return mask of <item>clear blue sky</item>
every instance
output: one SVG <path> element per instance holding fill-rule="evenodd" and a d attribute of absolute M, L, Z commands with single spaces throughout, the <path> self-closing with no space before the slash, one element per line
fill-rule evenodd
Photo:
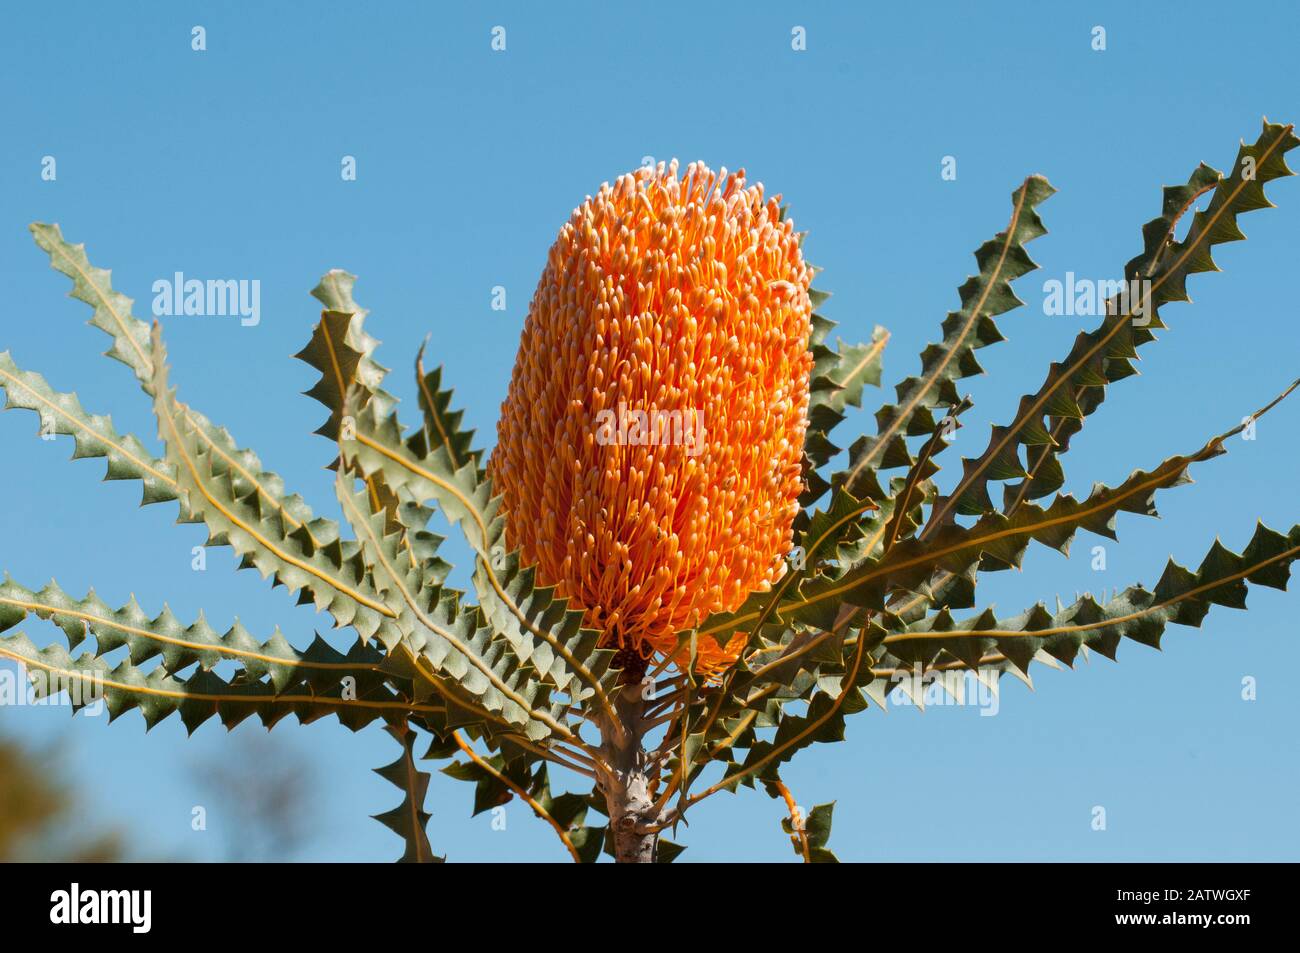
<path fill-rule="evenodd" d="M 1219 3 L 1080 4 L 662 4 L 132 4 L 31 4 L 7 12 L 0 102 L 0 276 L 10 301 L 0 319 L 0 349 L 153 443 L 149 406 L 125 368 L 98 356 L 107 344 L 27 234 L 30 220 L 58 221 L 148 314 L 153 280 L 174 274 L 261 279 L 261 325 L 246 329 L 230 318 L 170 318 L 165 328 L 181 397 L 227 427 L 321 512 L 335 514 L 319 405 L 304 396 L 312 371 L 293 359 L 319 313 L 307 291 L 332 266 L 354 271 L 396 393 L 413 402 L 410 360 L 426 332 L 472 422 L 490 442 L 528 301 L 554 233 L 585 195 L 651 156 L 742 168 L 787 198 L 845 339 L 866 340 L 876 322 L 891 328 L 885 382 L 914 373 L 982 242 L 1006 224 L 1010 193 L 1028 172 L 1045 173 L 1060 192 L 1040 208 L 1050 234 L 1030 247 L 1042 269 L 1016 285 L 1028 306 L 998 319 L 1009 342 L 980 353 L 988 374 L 964 384 L 977 401 L 954 450 L 973 455 L 1089 319 L 1043 315 L 1042 281 L 1065 274 L 1111 279 L 1140 248 L 1140 225 L 1160 210 L 1160 186 L 1184 181 L 1199 160 L 1224 169 L 1261 122 L 1300 117 L 1294 58 L 1300 6 L 1232 10 Z M 848 743 L 806 750 L 785 774 L 802 805 L 838 799 L 832 845 L 844 859 L 1298 859 L 1296 694 L 1288 677 L 1300 664 L 1299 596 L 1253 588 L 1250 614 L 1215 608 L 1202 630 L 1171 627 L 1161 653 L 1131 643 L 1072 672 L 1038 671 L 1035 692 L 1007 679 L 996 718 L 967 709 L 869 711 L 850 720 Z M 1162 340 L 1143 349 L 1142 376 L 1117 384 L 1063 461 L 1074 493 L 1193 448 L 1269 399 L 1300 370 L 1294 279 L 1300 239 L 1300 188 L 1292 178 L 1269 187 L 1277 206 L 1242 218 L 1249 241 L 1216 252 L 1223 273 L 1192 278 L 1193 305 L 1168 306 Z M 71 442 L 41 443 L 26 412 L 0 414 L 0 567 L 34 588 L 55 575 L 66 589 L 173 611 L 266 634 L 277 621 L 300 646 L 327 623 L 215 549 L 203 575 L 189 569 L 201 529 L 173 526 L 174 504 L 138 510 L 139 484 L 99 484 L 103 462 L 66 462 Z M 1124 514 L 1104 573 L 1092 572 L 1086 533 L 1068 559 L 1036 546 L 1024 572 L 989 577 L 984 598 L 1011 612 L 1054 594 L 1156 581 L 1169 554 L 1194 567 L 1217 535 L 1239 550 L 1259 517 L 1280 530 L 1295 522 L 1300 403 L 1289 403 L 1261 422 L 1257 439 L 1194 471 L 1198 484 L 1164 493 L 1159 521 Z M 209 834 L 190 831 L 190 808 L 201 800 L 184 765 L 229 743 L 215 720 L 189 740 L 175 717 L 146 736 L 138 713 L 112 726 L 55 709 L 0 710 L 0 730 L 66 746 L 69 768 L 97 820 L 127 822 L 141 853 L 217 857 L 223 813 L 211 804 Z M 368 770 L 392 759 L 394 744 L 377 726 L 355 736 L 331 721 L 300 730 L 288 720 L 274 734 L 316 763 L 325 781 L 309 803 L 313 858 L 389 860 L 399 842 L 369 817 L 394 805 L 396 792 Z M 435 774 L 430 839 L 453 859 L 564 859 L 554 835 L 516 806 L 503 833 L 470 816 L 471 787 Z M 792 859 L 778 803 L 753 790 L 697 807 L 683 859 Z M 341 156 L 357 157 L 358 181 L 340 180 Z M 1258 678 L 1258 701 L 1240 700 L 1242 677 Z M 507 28 L 507 52 L 490 50 L 492 26 Z M 57 181 L 40 180 L 42 156 L 57 157 Z M 190 50 L 193 25 L 207 28 L 207 52 Z M 507 311 L 490 310 L 492 286 L 508 289 Z M 1090 830 L 1092 806 L 1107 808 L 1108 830 Z M 861 412 L 845 424 L 844 438 L 874 424 Z M 957 180 L 940 180 L 942 156 L 957 157 Z M 807 28 L 807 51 L 791 51 L 792 26 Z M 1093 26 L 1106 27 L 1107 51 L 1090 49 Z M 56 634 L 38 622 L 23 627 L 43 641 Z"/>

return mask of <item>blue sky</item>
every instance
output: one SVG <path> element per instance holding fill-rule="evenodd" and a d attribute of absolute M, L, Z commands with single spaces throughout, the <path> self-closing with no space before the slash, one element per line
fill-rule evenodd
<path fill-rule="evenodd" d="M 980 353 L 988 375 L 963 382 L 977 403 L 949 456 L 978 454 L 989 423 L 1002 422 L 1090 319 L 1044 315 L 1042 282 L 1066 274 L 1112 279 L 1140 248 L 1140 225 L 1160 211 L 1160 186 L 1183 182 L 1200 160 L 1223 170 L 1261 122 L 1300 116 L 1291 45 L 1300 30 L 1300 7 L 1228 12 L 1220 3 L 1138 3 L 696 4 L 134 4 L 32 4 L 10 11 L 1 61 L 0 272 L 10 303 L 0 321 L 0 350 L 155 445 L 149 406 L 124 367 L 99 357 L 107 342 L 28 236 L 29 221 L 57 221 L 148 315 L 153 280 L 176 273 L 261 280 L 261 324 L 216 317 L 167 318 L 164 326 L 180 397 L 227 427 L 321 512 L 335 514 L 319 405 L 303 396 L 313 372 L 293 359 L 319 314 L 307 292 L 329 267 L 353 271 L 395 393 L 413 402 L 412 356 L 425 334 L 484 442 L 490 443 L 528 301 L 553 235 L 584 196 L 651 156 L 740 168 L 786 197 L 845 339 L 866 340 L 877 322 L 891 329 L 885 383 L 910 375 L 973 264 L 972 251 L 1006 224 L 1011 192 L 1029 172 L 1044 173 L 1060 192 L 1039 209 L 1050 234 L 1029 246 L 1042 268 L 1015 286 L 1028 305 L 997 320 L 1009 342 Z M 1297 859 L 1297 697 L 1286 680 L 1300 662 L 1295 596 L 1253 588 L 1250 614 L 1215 608 L 1201 630 L 1171 627 L 1161 653 L 1131 643 L 1072 672 L 1038 671 L 1034 691 L 1008 679 L 996 718 L 970 708 L 870 711 L 850 719 L 847 743 L 806 750 L 784 774 L 802 805 L 837 800 L 833 846 L 845 860 Z M 1271 398 L 1300 370 L 1293 283 L 1300 238 L 1300 186 L 1291 178 L 1268 188 L 1277 207 L 1241 219 L 1250 241 L 1217 250 L 1221 273 L 1191 278 L 1192 303 L 1166 307 L 1162 340 L 1142 349 L 1141 376 L 1116 385 L 1063 460 L 1075 494 L 1195 448 Z M 33 588 L 55 576 L 66 589 L 192 617 L 202 608 L 220 629 L 236 614 L 256 634 L 280 624 L 300 647 L 328 623 L 214 549 L 202 575 L 189 569 L 201 529 L 173 526 L 174 504 L 137 510 L 138 484 L 98 484 L 103 462 L 67 462 L 71 441 L 39 442 L 31 413 L 0 414 L 0 567 Z M 1068 559 L 1036 546 L 1023 572 L 989 576 L 982 599 L 1012 613 L 1054 594 L 1156 582 L 1169 555 L 1195 567 L 1215 537 L 1240 550 L 1259 519 L 1283 531 L 1295 522 L 1300 403 L 1287 403 L 1259 424 L 1258 438 L 1193 471 L 1198 483 L 1163 494 L 1160 520 L 1123 515 L 1103 573 L 1090 569 L 1092 537 L 1082 534 Z M 208 833 L 191 831 L 191 809 L 204 798 L 185 765 L 230 744 L 215 721 L 188 740 L 177 718 L 146 734 L 137 713 L 112 726 L 54 708 L 0 710 L 0 730 L 61 747 L 92 822 L 126 823 L 140 854 L 217 858 L 232 820 L 213 804 Z M 304 807 L 315 835 L 302 858 L 386 861 L 401 852 L 396 838 L 367 817 L 392 807 L 396 792 L 368 770 L 392 759 L 394 743 L 376 726 L 356 736 L 328 721 L 301 730 L 287 721 L 273 735 L 315 764 L 323 781 Z M 472 789 L 435 773 L 430 839 L 453 859 L 564 859 L 554 835 L 516 806 L 503 833 L 469 816 Z M 777 803 L 752 790 L 696 807 L 683 860 L 793 860 Z M 873 390 L 839 436 L 845 446 L 888 392 Z M 342 156 L 356 156 L 357 181 L 341 180 Z M 192 26 L 206 28 L 207 51 L 191 51 Z M 1244 676 L 1258 679 L 1258 700 L 1241 700 Z M 490 50 L 495 25 L 506 27 L 507 51 Z M 490 310 L 495 285 L 507 288 L 507 310 Z M 41 180 L 44 155 L 57 158 L 57 180 Z M 792 27 L 806 28 L 807 50 L 791 50 Z M 956 180 L 941 180 L 940 161 L 956 157 Z M 1106 831 L 1091 829 L 1095 805 L 1107 809 Z M 1090 47 L 1095 25 L 1106 28 L 1106 51 Z M 43 641 L 55 634 L 39 622 L 23 628 Z"/>

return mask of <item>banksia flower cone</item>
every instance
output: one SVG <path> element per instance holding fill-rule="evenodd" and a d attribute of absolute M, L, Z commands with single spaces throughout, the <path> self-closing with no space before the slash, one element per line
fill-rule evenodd
<path fill-rule="evenodd" d="M 626 175 L 578 207 L 553 244 L 528 313 L 489 471 L 504 499 L 508 543 L 537 565 L 538 577 L 585 610 L 587 624 L 605 632 L 605 643 L 649 655 L 674 651 L 678 633 L 691 630 L 711 613 L 736 609 L 752 591 L 767 589 L 784 573 L 798 507 L 811 366 L 810 273 L 791 222 L 781 220 L 778 202 L 738 174 L 715 173 L 695 162 L 681 179 L 676 162 Z M 698 667 L 711 672 L 735 659 L 743 640 L 734 638 L 724 651 L 710 636 L 698 642 Z"/>

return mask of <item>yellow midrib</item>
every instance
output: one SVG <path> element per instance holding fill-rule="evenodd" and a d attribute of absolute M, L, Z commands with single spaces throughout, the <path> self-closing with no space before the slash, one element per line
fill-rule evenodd
<path fill-rule="evenodd" d="M 104 626 L 123 632 L 141 636 L 150 640 L 202 652 L 214 652 L 226 656 L 249 659 L 289 667 L 301 667 L 325 670 L 356 670 L 379 671 L 376 666 L 363 663 L 356 664 L 345 662 L 311 662 L 299 659 L 287 659 L 221 645 L 216 646 L 183 640 L 126 624 L 87 612 L 0 596 L 0 604 L 5 604 L 37 614 L 46 613 L 78 619 L 92 626 Z"/>
<path fill-rule="evenodd" d="M 405 711 L 437 712 L 444 710 L 442 706 L 420 705 L 397 700 L 390 702 L 339 698 L 311 695 L 273 695 L 265 696 L 178 691 L 119 682 L 90 673 L 67 669 L 39 660 L 31 659 L 0 645 L 0 655 L 17 662 L 25 667 L 34 667 L 51 673 L 132 693 L 185 700 L 244 703 L 253 705 L 271 703 L 308 703 L 342 707 L 393 708 Z"/>
<path fill-rule="evenodd" d="M 917 639 L 933 638 L 944 639 L 950 638 L 991 637 L 1001 638 L 1022 637 L 1043 637 L 1091 630 L 1134 620 L 1191 598 L 1201 593 L 1241 579 L 1264 567 L 1293 555 L 1300 553 L 1300 545 L 1264 560 L 1236 573 L 1203 584 L 1179 595 L 1148 607 L 1124 615 L 1101 619 L 1095 622 L 1033 630 L 1012 631 L 1008 630 L 964 630 L 944 632 L 922 632 L 900 633 L 884 638 L 883 643 L 888 644 Z"/>

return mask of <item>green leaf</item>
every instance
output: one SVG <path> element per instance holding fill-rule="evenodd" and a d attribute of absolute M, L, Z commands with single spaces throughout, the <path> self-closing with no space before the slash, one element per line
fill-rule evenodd
<path fill-rule="evenodd" d="M 323 304 L 324 310 L 351 316 L 341 345 L 357 353 L 357 358 L 353 380 L 364 391 L 366 403 L 374 402 L 379 413 L 386 414 L 395 406 L 397 400 L 381 388 L 388 371 L 374 360 L 373 355 L 381 343 L 364 330 L 364 322 L 369 312 L 354 301 L 353 293 L 356 277 L 345 271 L 334 269 L 325 274 L 310 294 Z"/>
<path fill-rule="evenodd" d="M 805 823 L 805 830 L 808 836 L 810 847 L 815 850 L 824 849 L 828 843 L 831 832 L 833 811 L 835 806 L 835 801 L 814 806 L 809 813 Z"/>
<path fill-rule="evenodd" d="M 133 300 L 111 288 L 111 271 L 94 267 L 87 258 L 84 244 L 72 245 L 65 240 L 57 224 L 34 223 L 29 227 L 37 244 L 50 256 L 51 267 L 73 279 L 73 289 L 69 294 L 91 306 L 93 313 L 90 323 L 110 335 L 114 343 L 106 354 L 130 367 L 146 392 L 150 393 L 153 366 L 149 326 L 132 315 Z"/>
<path fill-rule="evenodd" d="M 1024 249 L 1024 244 L 1046 233 L 1035 208 L 1056 191 L 1042 176 L 1031 176 L 1012 194 L 1013 214 L 1006 229 L 977 249 L 978 274 L 969 278 L 960 288 L 961 308 L 949 314 L 943 324 L 944 338 L 939 344 L 930 344 L 922 353 L 922 374 L 907 378 L 896 387 L 898 404 L 883 406 L 877 413 L 877 435 L 862 437 L 850 447 L 850 466 L 831 479 L 834 486 L 843 486 L 861 497 L 865 481 L 874 482 L 875 469 L 910 466 L 913 462 L 904 437 L 932 433 L 939 425 L 930 411 L 941 405 L 953 406 L 961 401 L 954 382 L 982 371 L 974 355 L 974 350 L 1003 340 L 992 318 L 1022 305 L 1009 283 L 1037 268 Z"/>
<path fill-rule="evenodd" d="M 833 323 L 814 315 L 814 327 L 818 329 L 809 343 L 815 363 L 811 375 L 809 402 L 809 424 L 805 440 L 805 451 L 813 468 L 825 465 L 841 449 L 829 441 L 830 432 L 844 420 L 847 406 L 860 407 L 863 390 L 866 385 L 879 386 L 882 366 L 882 352 L 890 337 L 889 332 L 879 325 L 874 329 L 871 343 L 847 345 L 841 340 L 834 350 L 824 343 L 825 333 Z"/>
<path fill-rule="evenodd" d="M 383 512 L 385 519 L 384 534 L 398 533 L 402 534 L 401 547 L 412 562 L 422 564 L 427 580 L 441 583 L 451 571 L 452 565 L 439 557 L 437 552 L 445 538 L 427 530 L 426 526 L 433 513 L 432 509 L 416 502 L 400 497 L 388 485 L 379 471 L 363 479 L 372 513 Z"/>
<path fill-rule="evenodd" d="M 84 655 L 74 658 L 58 644 L 39 648 L 22 632 L 0 638 L 0 656 L 22 663 L 31 678 L 38 697 L 51 697 L 68 690 L 75 711 L 103 699 L 111 721 L 138 707 L 148 729 L 177 712 L 190 734 L 215 714 L 228 729 L 255 715 L 268 729 L 292 713 L 304 724 L 332 714 L 354 732 L 381 717 L 390 718 L 438 713 L 437 706 L 415 704 L 380 685 L 367 694 L 354 696 L 341 685 L 329 692 L 301 691 L 279 692 L 267 681 L 225 680 L 213 671 L 200 668 L 188 678 L 173 676 L 160 666 L 146 672 L 126 660 L 113 667 L 102 658 Z"/>
<path fill-rule="evenodd" d="M 214 464 L 214 452 L 184 405 L 179 403 L 167 383 L 166 353 L 157 327 L 153 337 L 155 410 L 168 461 L 174 466 L 183 496 L 183 510 L 202 518 L 211 533 L 208 545 L 229 544 L 243 559 L 241 567 L 252 566 L 292 592 L 301 592 L 299 602 L 313 602 L 318 610 L 328 610 L 340 625 L 352 625 L 366 639 L 376 635 L 388 645 L 394 640 L 394 613 L 371 587 L 357 544 L 345 544 L 337 537 L 337 528 L 321 520 L 307 524 L 290 522 L 281 509 L 265 506 L 260 492 L 243 496 L 230 471 Z"/>
<path fill-rule="evenodd" d="M 599 857 L 605 840 L 606 828 L 587 826 L 585 821 L 592 804 L 592 796 L 564 793 L 557 796 L 552 793 L 546 762 L 515 747 L 512 758 L 503 753 L 485 757 L 474 752 L 471 746 L 457 735 L 452 751 L 459 750 L 469 756 L 468 762 L 454 762 L 442 770 L 447 776 L 476 784 L 474 815 L 505 804 L 516 796 L 524 801 L 534 814 L 549 824 L 556 832 L 575 861 L 594 864 Z M 485 739 L 491 748 L 492 739 Z"/>
<path fill-rule="evenodd" d="M 1059 487 L 1063 478 L 1055 457 L 1068 446 L 1068 439 L 1103 401 L 1105 384 L 1135 374 L 1131 362 L 1138 346 L 1154 338 L 1152 330 L 1162 327 L 1158 308 L 1166 302 L 1187 300 L 1185 281 L 1190 274 L 1217 269 L 1210 255 L 1214 245 L 1244 238 L 1236 222 L 1237 215 L 1270 205 L 1262 187 L 1268 181 L 1292 174 L 1284 162 L 1285 153 L 1300 143 L 1290 127 L 1265 122 L 1262 134 L 1254 145 L 1242 145 L 1232 174 L 1219 180 L 1207 209 L 1196 213 L 1184 241 L 1173 241 L 1173 214 L 1166 205 L 1166 214 L 1148 225 L 1146 252 L 1128 265 L 1131 275 L 1150 276 L 1150 312 L 1139 324 L 1124 308 L 1112 308 L 1098 329 L 1079 335 L 1065 361 L 1051 365 L 1046 380 L 1035 394 L 1023 397 L 1011 425 L 995 428 L 984 452 L 975 459 L 963 459 L 963 475 L 950 494 L 937 501 L 921 537 L 930 537 L 959 514 L 981 514 L 994 509 L 988 490 L 989 481 L 1021 478 L 1028 472 L 1021 463 L 1019 447 L 1025 444 L 1037 469 L 1023 495 L 1018 485 L 1005 500 L 1010 511 L 1021 497 L 1044 496 Z M 1212 171 L 1203 166 L 1173 201 L 1179 201 L 1208 184 Z M 1031 448 L 1049 446 L 1054 442 L 1061 446 L 1052 453 Z M 1244 177 L 1253 168 L 1254 178 Z"/>
<path fill-rule="evenodd" d="M 359 310 L 351 295 L 353 276 L 332 270 L 312 293 L 322 300 L 335 302 L 351 311 L 324 311 L 307 346 L 296 357 L 321 371 L 321 379 L 306 393 L 321 402 L 330 412 L 330 416 L 316 432 L 336 442 L 340 439 L 347 397 L 355 389 L 359 406 L 374 403 L 387 409 L 395 406 L 397 400 L 378 388 L 385 371 L 349 342 L 374 349 L 379 342 L 359 329 L 365 312 Z M 412 560 L 426 562 L 426 574 L 440 583 L 450 570 L 451 565 L 435 557 L 437 549 L 443 539 L 425 529 L 433 510 L 401 497 L 384 480 L 382 472 L 376 472 L 364 480 L 371 498 L 370 512 L 384 511 L 386 516 L 385 533 L 402 532 L 402 545 Z M 329 467 L 335 470 L 340 462 L 337 458 Z"/>
<path fill-rule="evenodd" d="M 791 817 L 787 817 L 782 820 L 782 829 L 791 836 L 795 852 L 801 858 L 805 857 L 801 838 L 807 837 L 807 863 L 839 863 L 838 858 L 826 847 L 831 832 L 832 818 L 835 801 L 814 806 L 803 820 L 802 830 L 797 833 Z M 780 797 L 779 793 L 773 796 Z"/>
<path fill-rule="evenodd" d="M 1074 391 L 1054 395 L 1047 408 L 1069 411 L 1059 416 L 1050 416 L 1050 431 L 1031 419 L 1025 426 L 1020 442 L 1026 445 L 1025 479 L 1004 486 L 1003 512 L 1009 512 L 1026 500 L 1038 499 L 1053 492 L 1063 485 L 1065 476 L 1058 457 L 1068 451 L 1072 439 L 1082 429 L 1086 417 L 1094 413 L 1106 398 L 1106 384 L 1133 376 L 1135 372 L 1129 357 L 1119 356 L 1103 360 L 1097 377 L 1081 376 Z M 1202 162 L 1185 185 L 1165 187 L 1162 213 L 1143 227 L 1144 252 L 1129 262 L 1125 269 L 1125 281 L 1150 279 L 1175 246 L 1174 237 L 1178 222 L 1200 196 L 1220 183 L 1222 174 Z M 1154 306 L 1144 333 L 1139 331 L 1132 336 L 1133 348 L 1154 339 L 1154 331 L 1165 327 L 1155 311 Z"/>
<path fill-rule="evenodd" d="M 1071 666 L 1081 651 L 1092 650 L 1114 660 L 1120 641 L 1125 638 L 1156 648 L 1168 623 L 1198 627 L 1213 604 L 1244 609 L 1248 582 L 1284 590 L 1289 580 L 1290 564 L 1300 556 L 1300 524 L 1285 535 L 1260 524 L 1242 554 L 1233 553 L 1216 540 L 1196 571 L 1189 570 L 1170 560 L 1153 591 L 1134 585 L 1106 602 L 1088 594 L 1052 613 L 1041 602 L 1017 616 L 999 620 L 990 609 L 959 623 L 943 614 L 886 634 L 882 641 L 884 667 L 902 667 L 1005 670 L 1011 667 L 1026 675 L 1031 660 L 1054 660 Z"/>
<path fill-rule="evenodd" d="M 4 388 L 6 399 L 4 409 L 28 409 L 36 412 L 42 420 L 41 433 L 71 435 L 76 443 L 72 459 L 103 458 L 107 460 L 106 480 L 140 480 L 143 485 L 142 505 L 163 501 L 177 499 L 178 489 L 174 468 L 168 462 L 158 459 L 133 435 L 120 435 L 115 429 L 110 417 L 88 414 L 81 406 L 75 393 L 55 392 L 41 375 L 23 370 L 14 363 L 8 351 L 0 352 L 0 387 Z"/>
<path fill-rule="evenodd" d="M 446 859 L 434 855 L 427 834 L 427 825 L 431 815 L 423 808 L 431 775 L 417 769 L 413 749 L 416 733 L 406 725 L 389 724 L 386 729 L 402 747 L 402 754 L 393 762 L 374 771 L 402 791 L 404 799 L 398 806 L 374 818 L 404 839 L 406 847 L 400 863 L 443 863 Z"/>
<path fill-rule="evenodd" d="M 655 864 L 671 864 L 687 849 L 684 845 L 680 845 L 660 836 L 656 844 L 655 853 Z"/>
<path fill-rule="evenodd" d="M 353 314 L 326 310 L 322 315 L 307 346 L 295 356 L 321 372 L 321 378 L 304 394 L 320 401 L 330 412 L 330 416 L 315 432 L 333 441 L 338 441 L 346 394 L 356 379 L 362 354 L 345 344 Z"/>
<path fill-rule="evenodd" d="M 694 803 L 719 790 L 734 790 L 741 783 L 752 783 L 754 779 L 775 782 L 780 765 L 788 761 L 799 751 L 815 743 L 828 743 L 844 740 L 845 716 L 864 709 L 868 704 L 859 687 L 870 682 L 872 677 L 866 661 L 885 633 L 872 623 L 856 639 L 851 658 L 843 674 L 826 678 L 825 690 L 813 694 L 803 714 L 773 712 L 777 730 L 771 740 L 756 740 L 749 743 L 746 758 L 739 764 L 729 765 L 724 778 L 705 791 L 692 796 L 687 803 Z"/>
<path fill-rule="evenodd" d="M 445 447 L 452 470 L 458 470 L 467 462 L 478 468 L 478 480 L 485 478 L 481 467 L 482 451 L 472 449 L 473 431 L 461 429 L 464 410 L 451 408 L 453 390 L 442 388 L 442 367 L 436 367 L 430 372 L 424 372 L 423 356 L 427 341 L 420 346 L 415 365 L 420 406 L 424 416 L 424 427 L 413 432 L 408 441 L 412 453 L 418 458 L 425 458 L 438 447 Z"/>
<path fill-rule="evenodd" d="M 398 400 L 381 388 L 388 371 L 372 357 L 380 342 L 363 329 L 368 312 L 355 302 L 352 292 L 356 279 L 354 275 L 335 269 L 326 274 L 311 293 L 326 307 L 307 346 L 295 356 L 320 372 L 322 377 L 305 394 L 316 399 L 330 411 L 330 416 L 316 432 L 337 442 L 346 397 L 352 387 L 357 387 L 359 405 L 374 404 L 380 414 L 392 413 Z"/>
<path fill-rule="evenodd" d="M 214 630 L 203 615 L 189 625 L 182 624 L 166 606 L 158 616 L 150 618 L 134 599 L 114 611 L 92 591 L 83 599 L 74 599 L 52 581 L 39 592 L 22 587 L 7 576 L 0 585 L 0 632 L 6 631 L 32 615 L 54 623 L 64 632 L 70 649 L 77 648 L 89 634 L 95 637 L 93 656 L 101 657 L 125 645 L 130 663 L 136 666 L 159 657 L 163 671 L 175 674 L 196 663 L 203 669 L 211 669 L 220 661 L 233 661 L 242 667 L 241 678 L 260 681 L 265 677 L 278 694 L 301 688 L 323 693 L 341 689 L 345 677 L 353 680 L 347 688 L 359 697 L 374 697 L 384 684 L 396 681 L 379 668 L 383 655 L 360 641 L 345 656 L 317 636 L 305 652 L 291 646 L 278 629 L 266 641 L 258 642 L 237 620 L 223 635 Z M 407 699 L 414 698 L 409 685 L 399 692 Z"/>
<path fill-rule="evenodd" d="M 520 727 L 534 741 L 554 733 L 566 738 L 574 737 L 564 715 L 566 704 L 550 700 L 549 691 L 513 651 L 509 643 L 480 622 L 476 607 L 461 607 L 458 594 L 428 577 L 424 566 L 403 558 L 400 533 L 385 534 L 386 518 L 384 512 L 370 513 L 366 488 L 353 493 L 347 486 L 352 479 L 340 471 L 335 484 L 346 517 L 361 541 L 362 556 L 377 589 L 395 616 L 394 635 L 381 636 L 390 652 L 400 644 L 488 712 L 499 715 L 506 723 Z"/>
<path fill-rule="evenodd" d="M 1155 516 L 1154 499 L 1156 491 L 1189 482 L 1187 471 L 1191 465 L 1223 454 L 1225 440 L 1245 429 L 1245 422 L 1211 439 L 1193 454 L 1171 457 L 1150 472 L 1139 470 L 1113 489 L 1098 483 L 1084 502 L 1062 494 L 1046 509 L 1033 505 L 1024 506 L 1010 516 L 990 511 L 969 528 L 950 523 L 928 540 L 913 538 L 900 543 L 885 555 L 836 577 L 825 576 L 809 581 L 778 607 L 776 614 L 786 623 L 796 620 L 809 625 L 826 627 L 826 618 L 843 603 L 883 611 L 886 597 L 899 590 L 914 591 L 942 569 L 959 577 L 977 565 L 986 571 L 1019 566 L 1032 539 L 1065 553 L 1076 530 L 1082 528 L 1113 539 L 1115 518 L 1120 511 Z M 1298 386 L 1298 382 L 1247 420 L 1256 420 Z"/>

